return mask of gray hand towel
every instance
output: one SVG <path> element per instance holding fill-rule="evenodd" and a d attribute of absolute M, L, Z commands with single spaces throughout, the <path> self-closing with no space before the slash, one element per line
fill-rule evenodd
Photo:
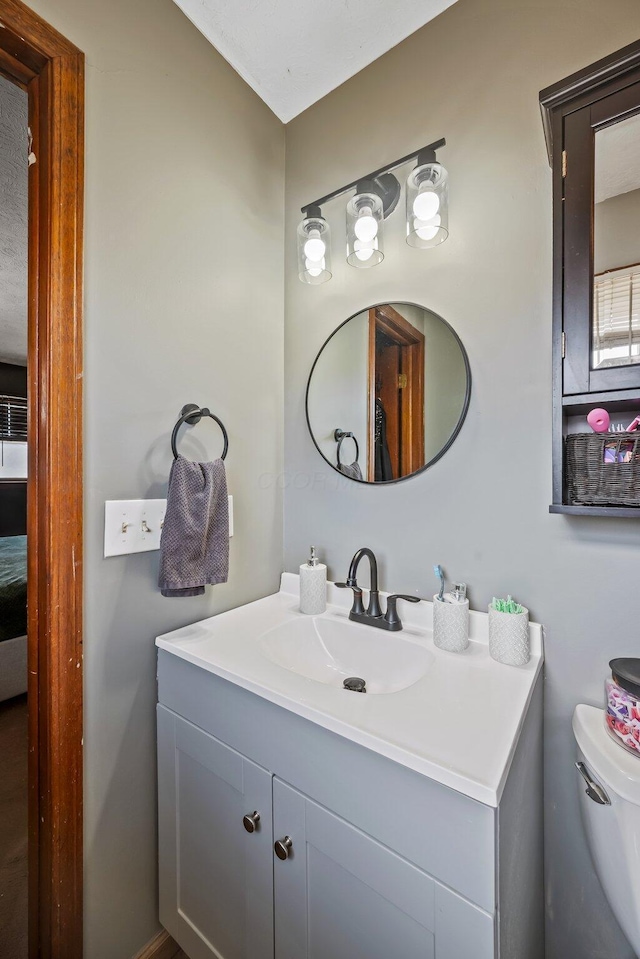
<path fill-rule="evenodd" d="M 217 584 L 226 582 L 228 577 L 229 543 L 228 499 L 225 468 L 222 459 L 206 463 L 194 463 L 179 455 L 174 461 L 170 473 L 166 513 L 161 536 L 159 586 L 164 597 L 203 595 L 205 584 Z"/>
<path fill-rule="evenodd" d="M 351 465 L 341 464 L 338 468 L 344 475 L 357 480 L 363 480 L 361 469 L 358 462 L 354 461 Z"/>

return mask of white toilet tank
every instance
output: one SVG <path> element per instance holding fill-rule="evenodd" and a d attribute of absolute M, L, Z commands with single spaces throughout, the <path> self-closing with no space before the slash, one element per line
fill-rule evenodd
<path fill-rule="evenodd" d="M 581 704 L 576 707 L 573 718 L 573 729 L 578 748 L 578 766 L 582 767 L 576 774 L 580 795 L 581 815 L 595 869 L 612 910 L 636 954 L 640 957 L 640 759 L 615 742 L 605 728 L 604 710 Z"/>

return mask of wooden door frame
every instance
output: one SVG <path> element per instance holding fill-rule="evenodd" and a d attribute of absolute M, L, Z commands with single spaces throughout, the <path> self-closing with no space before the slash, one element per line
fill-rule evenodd
<path fill-rule="evenodd" d="M 407 414 L 402 423 L 402 451 L 401 476 L 395 479 L 402 478 L 424 467 L 424 388 L 425 336 L 393 307 L 386 304 L 369 309 L 368 354 L 368 413 L 367 480 L 375 483 L 375 445 L 373 441 L 375 431 L 376 367 L 376 331 L 381 330 L 401 346 L 410 347 L 407 357 L 411 366 L 409 378 L 410 395 Z M 411 442 L 414 436 L 418 436 L 418 442 Z"/>
<path fill-rule="evenodd" d="M 29 93 L 29 121 L 36 161 L 29 169 L 28 387 L 29 391 L 27 535 L 28 551 L 29 846 L 29 954 L 32 959 L 82 959 L 82 311 L 84 112 L 84 54 L 19 0 L 0 0 L 0 72 Z"/>

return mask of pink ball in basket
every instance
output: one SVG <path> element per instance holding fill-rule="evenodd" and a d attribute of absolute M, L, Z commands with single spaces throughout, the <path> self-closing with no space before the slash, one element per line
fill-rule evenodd
<path fill-rule="evenodd" d="M 587 421 L 589 425 L 596 433 L 607 432 L 610 426 L 610 417 L 607 411 L 601 408 L 592 409 L 587 416 Z"/>

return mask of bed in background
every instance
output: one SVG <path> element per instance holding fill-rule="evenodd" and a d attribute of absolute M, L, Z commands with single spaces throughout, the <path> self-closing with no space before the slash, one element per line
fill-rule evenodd
<path fill-rule="evenodd" d="M 26 692 L 27 686 L 26 590 L 27 586 L 27 537 L 23 535 L 0 537 L 0 702 Z"/>
<path fill-rule="evenodd" d="M 27 691 L 27 596 L 27 481 L 27 366 L 0 362 L 0 702 L 21 694 Z"/>

